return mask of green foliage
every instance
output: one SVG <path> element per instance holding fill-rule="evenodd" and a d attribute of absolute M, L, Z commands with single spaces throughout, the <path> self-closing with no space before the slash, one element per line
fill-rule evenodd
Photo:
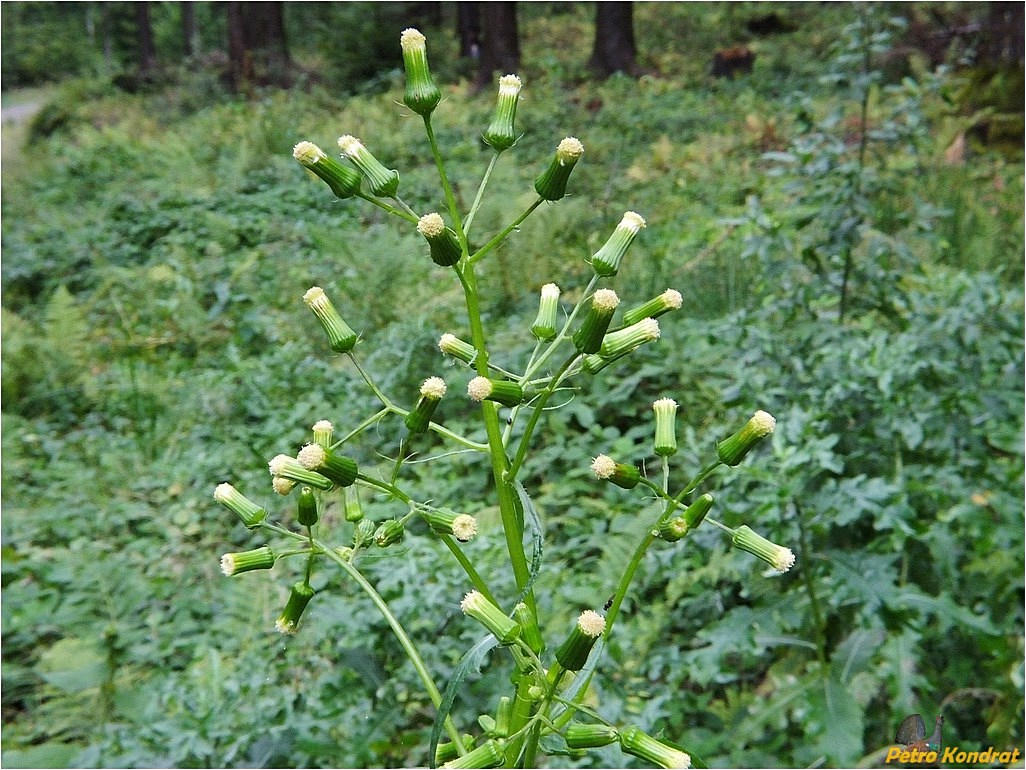
<path fill-rule="evenodd" d="M 665 64 L 662 77 L 573 84 L 567 36 L 586 28 L 587 12 L 567 7 L 529 29 L 566 76 L 527 78 L 531 98 L 515 163 L 498 168 L 474 229 L 500 227 L 568 127 L 581 125 L 588 150 L 574 177 L 576 195 L 533 215 L 481 279 L 496 343 L 513 361 L 528 357 L 535 304 L 522 287 L 578 283 L 610 223 L 631 206 L 650 221 L 627 258 L 632 297 L 679 287 L 686 305 L 659 342 L 558 403 L 523 478 L 545 526 L 545 566 L 537 579 L 542 616 L 559 619 L 583 606 L 600 606 L 613 591 L 645 519 L 637 499 L 619 489 L 598 493 L 586 465 L 598 446 L 626 461 L 649 461 L 649 402 L 670 392 L 680 404 L 679 463 L 694 468 L 756 401 L 779 417 L 774 445 L 712 487 L 726 524 L 761 521 L 765 534 L 797 551 L 797 568 L 772 580 L 703 525 L 688 548 L 650 551 L 605 657 L 588 702 L 611 719 L 677 737 L 710 765 L 869 764 L 906 714 L 945 712 L 945 745 L 1011 747 L 1023 743 L 1022 167 L 982 152 L 951 168 L 940 161 L 954 126 L 944 83 L 871 88 L 870 124 L 882 131 L 911 98 L 920 114 L 911 143 L 874 135 L 867 149 L 857 237 L 846 242 L 829 191 L 850 196 L 857 143 L 845 142 L 860 100 L 818 81 L 833 23 L 762 41 L 754 77 L 725 84 L 704 79 L 705 58 L 726 7 L 675 6 L 665 23 L 650 23 L 654 7 L 638 6 L 640 47 Z M 286 155 L 306 135 L 326 147 L 350 129 L 401 170 L 412 199 L 429 195 L 433 170 L 392 91 L 337 104 L 335 93 L 283 94 L 193 110 L 181 94 L 75 100 L 75 119 L 3 173 L 3 494 L 4 763 L 13 766 L 358 766 L 410 764 L 428 742 L 434 711 L 378 613 L 348 582 L 338 580 L 308 608 L 302 633 L 283 644 L 273 628 L 290 580 L 227 580 L 217 571 L 216 554 L 264 544 L 211 507 L 211 481 L 234 479 L 243 490 L 266 488 L 265 458 L 301 444 L 326 402 L 357 416 L 374 406 L 349 363 L 322 356 L 316 322 L 298 301 L 312 282 L 326 286 L 374 355 L 366 363 L 384 389 L 413 394 L 425 372 L 456 377 L 436 356 L 438 333 L 458 332 L 453 293 L 436 291 L 418 241 L 384 224 L 384 214 L 331 201 Z M 460 574 L 425 528 L 409 528 L 400 558 L 368 563 L 368 572 L 421 647 L 431 671 L 451 671 L 482 634 L 466 627 L 452 598 Z M 459 455 L 441 473 L 413 464 L 412 494 L 464 501 L 482 529 L 467 551 L 499 575 L 507 570 L 489 484 Z M 492 104 L 453 85 L 436 126 L 455 177 L 474 180 L 484 157 L 477 141 Z M 486 664 L 457 699 L 454 718 L 469 725 L 509 683 L 498 666 Z M 844 325 L 837 322 L 840 273 L 829 243 L 850 244 L 860 270 Z M 581 759 L 557 756 L 549 762 L 610 767 L 624 760 L 616 748 Z M 442 406 L 452 429 L 472 432 L 473 410 L 455 402 Z M 366 497 L 368 518 L 390 518 L 392 505 Z M 799 150 L 805 161 L 783 163 L 763 153 Z M 566 633 L 554 619 L 546 638 Z"/>

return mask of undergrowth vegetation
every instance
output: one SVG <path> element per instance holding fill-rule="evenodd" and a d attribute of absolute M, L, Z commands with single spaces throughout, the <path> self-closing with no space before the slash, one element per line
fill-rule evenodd
<path fill-rule="evenodd" d="M 547 571 L 537 578 L 548 618 L 603 603 L 626 566 L 638 527 L 625 492 L 598 490 L 587 468 L 596 443 L 630 463 L 649 453 L 651 401 L 671 392 L 679 404 L 680 461 L 700 466 L 699 436 L 731 433 L 757 403 L 778 418 L 770 449 L 711 487 L 726 525 L 760 522 L 762 534 L 795 550 L 796 569 L 770 580 L 712 532 L 696 531 L 694 549 L 655 548 L 636 578 L 594 695 L 604 716 L 683 740 L 712 766 L 874 765 L 905 715 L 945 713 L 944 745 L 1005 750 L 1023 745 L 1023 161 L 973 146 L 962 160 L 944 157 L 967 120 L 952 106 L 958 72 L 915 70 L 910 78 L 887 80 L 870 63 L 887 52 L 887 21 L 843 5 L 804 11 L 831 15 L 831 22 L 761 40 L 753 75 L 715 82 L 703 73 L 719 30 L 731 28 L 717 5 L 637 4 L 639 42 L 656 74 L 591 83 L 563 53 L 586 23 L 578 13 L 531 20 L 525 34 L 525 98 L 515 162 L 498 165 L 475 225 L 493 232 L 533 201 L 532 181 L 558 138 L 575 132 L 587 145 L 571 197 L 536 212 L 479 275 L 485 314 L 500 347 L 526 358 L 541 284 L 584 285 L 602 233 L 630 207 L 644 212 L 649 227 L 631 250 L 631 294 L 643 298 L 676 287 L 685 303 L 657 342 L 547 416 L 548 430 L 524 479 L 545 522 Z M 395 78 L 384 92 L 345 100 L 319 89 L 199 102 L 185 93 L 120 96 L 95 83 L 65 87 L 60 127 L 3 168 L 3 762 L 5 766 L 310 766 L 422 764 L 435 712 L 374 606 L 343 584 L 310 607 L 302 632 L 284 642 L 273 627 L 288 592 L 280 582 L 225 580 L 216 555 L 262 545 L 211 503 L 212 478 L 265 489 L 267 460 L 287 444 L 298 448 L 331 403 L 338 431 L 375 404 L 345 358 L 325 358 L 318 323 L 295 299 L 319 281 L 363 332 L 374 377 L 384 390 L 415 392 L 425 372 L 438 366 L 437 336 L 454 325 L 459 286 L 439 282 L 415 232 L 400 233 L 377 209 L 344 205 L 305 178 L 289 154 L 302 138 L 330 148 L 339 134 L 355 133 L 403 173 L 404 195 L 442 211 L 433 164 Z M 475 639 L 451 598 L 463 578 L 421 529 L 402 541 L 410 558 L 366 565 L 434 672 L 450 671 Z M 452 179 L 477 179 L 488 156 L 479 139 L 494 103 L 460 80 L 446 84 L 434 124 Z M 477 507 L 489 490 L 455 461 L 450 474 L 422 480 L 425 493 Z M 480 508 L 473 560 L 506 570 L 497 509 Z M 504 672 L 487 667 L 457 702 L 465 723 L 489 707 Z M 447 425 L 472 431 L 472 408 L 451 404 Z M 368 519 L 391 516 L 383 501 L 364 500 Z M 617 766 L 618 752 L 587 756 L 595 766 Z M 849 36 L 823 33 L 862 19 Z M 466 211 L 474 190 L 455 189 Z"/>

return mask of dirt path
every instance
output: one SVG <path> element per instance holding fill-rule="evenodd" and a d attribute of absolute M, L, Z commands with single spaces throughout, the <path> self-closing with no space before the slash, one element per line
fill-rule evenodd
<path fill-rule="evenodd" d="M 0 107 L 0 121 L 4 124 L 13 124 L 17 125 L 28 121 L 42 108 L 42 102 L 29 102 L 26 103 Z"/>

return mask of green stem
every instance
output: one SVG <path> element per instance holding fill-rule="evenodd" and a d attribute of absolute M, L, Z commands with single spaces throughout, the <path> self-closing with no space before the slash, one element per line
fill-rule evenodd
<path fill-rule="evenodd" d="M 537 198 L 521 215 L 467 259 L 467 264 L 472 265 L 481 259 L 496 246 L 500 243 L 534 211 L 537 207 L 543 203 L 543 199 Z"/>
<path fill-rule="evenodd" d="M 825 629 L 822 612 L 813 579 L 812 563 L 810 558 L 812 551 L 809 533 L 805 525 L 803 512 L 797 500 L 792 499 L 796 514 L 799 530 L 799 535 L 804 563 L 802 571 L 803 582 L 809 599 L 816 639 L 817 656 L 825 672 L 827 663 Z"/>
<path fill-rule="evenodd" d="M 477 212 L 483 197 L 484 192 L 497 161 L 500 154 L 500 151 L 495 151 L 492 156 L 478 189 L 476 196 L 470 211 L 467 216 L 464 227 L 464 232 L 469 236 L 469 232 L 474 218 Z"/>
<path fill-rule="evenodd" d="M 457 544 L 452 536 L 442 534 L 440 536 L 442 540 L 449 549 L 466 572 L 473 586 L 493 604 L 498 606 L 498 602 L 467 556 Z"/>
<path fill-rule="evenodd" d="M 541 368 L 562 341 L 568 337 L 570 328 L 583 307 L 586 300 L 591 296 L 594 289 L 599 280 L 599 276 L 594 275 L 589 282 L 582 293 L 581 298 L 570 314 L 560 332 L 538 359 L 531 364 L 522 376 L 522 381 L 528 381 L 537 370 Z"/>
<path fill-rule="evenodd" d="M 362 422 L 356 428 L 349 432 L 346 436 L 332 444 L 330 448 L 334 449 L 344 444 L 353 437 L 380 420 L 390 412 L 390 408 L 386 407 Z"/>
<path fill-rule="evenodd" d="M 367 385 L 387 409 L 391 411 L 397 411 L 397 408 L 384 394 L 377 386 L 367 372 L 363 368 L 354 354 L 351 352 L 346 354 L 350 359 Z"/>
<path fill-rule="evenodd" d="M 561 367 L 533 406 L 532 412 L 519 443 L 517 452 L 511 465 L 505 474 L 506 481 L 510 483 L 515 479 L 525 459 L 530 439 L 549 398 L 561 382 L 563 376 L 573 363 L 577 360 L 578 354 L 574 353 Z"/>
<path fill-rule="evenodd" d="M 503 479 L 508 464 L 499 423 L 497 406 L 493 402 L 483 401 L 481 406 L 488 442 L 493 476 L 496 486 L 501 518 L 508 552 L 518 591 L 523 593 L 530 578 L 529 570 L 523 544 L 523 524 L 519 520 L 512 486 Z M 472 337 L 472 342 L 477 352 L 475 363 L 478 373 L 486 377 L 488 369 L 488 355 L 481 317 L 476 279 L 472 265 L 468 260 L 461 270 L 458 265 L 456 271 L 463 287 Z M 537 611 L 533 591 L 529 589 L 523 599 L 534 615 Z"/>
<path fill-rule="evenodd" d="M 357 192 L 356 196 L 365 200 L 381 208 L 390 213 L 400 217 L 414 224 L 418 223 L 418 218 L 411 213 L 398 209 L 391 205 L 374 197 L 361 192 Z"/>
<path fill-rule="evenodd" d="M 362 574 L 362 573 L 330 547 L 318 540 L 313 540 L 315 547 L 322 551 L 326 557 L 344 570 L 360 587 L 380 611 L 409 658 L 422 682 L 428 695 L 437 710 L 441 704 L 441 694 L 431 678 L 426 666 L 414 644 L 384 600 Z M 450 717 L 447 717 L 444 724 L 447 732 L 461 754 L 466 753 L 461 736 Z M 305 540 L 304 536 L 274 524 L 263 523 L 261 526 L 283 535 Z"/>
<path fill-rule="evenodd" d="M 426 134 L 444 191 L 449 212 L 453 222 L 453 226 L 461 243 L 466 248 L 467 241 L 455 196 L 448 179 L 430 120 L 430 114 L 425 114 L 423 118 L 425 126 Z"/>

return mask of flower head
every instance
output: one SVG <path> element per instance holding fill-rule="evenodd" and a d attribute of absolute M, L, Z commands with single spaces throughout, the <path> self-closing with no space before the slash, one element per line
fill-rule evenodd
<path fill-rule="evenodd" d="M 340 199 L 349 198 L 359 192 L 361 179 L 360 175 L 355 171 L 342 165 L 334 158 L 329 157 L 321 148 L 309 141 L 302 141 L 293 148 L 293 155 L 296 160 L 327 183 L 334 194 Z"/>
<path fill-rule="evenodd" d="M 500 77 L 496 110 L 491 123 L 482 136 L 483 140 L 497 152 L 503 151 L 514 145 L 517 139 L 514 126 L 516 111 L 522 84 L 519 77 L 510 74 Z"/>
<path fill-rule="evenodd" d="M 425 117 L 433 111 L 441 99 L 441 93 L 433 81 L 428 63 L 425 36 L 416 29 L 408 28 L 401 33 L 400 42 L 407 80 L 404 92 L 404 103 L 413 111 Z"/>
<path fill-rule="evenodd" d="M 776 420 L 768 413 L 759 409 L 740 430 L 717 445 L 717 452 L 719 460 L 726 465 L 735 466 L 764 438 L 774 431 Z"/>
<path fill-rule="evenodd" d="M 597 275 L 608 277 L 616 275 L 623 257 L 637 234 L 646 224 L 644 218 L 632 211 L 628 211 L 623 216 L 621 221 L 607 241 L 593 256 L 591 261 L 594 270 Z"/>
<path fill-rule="evenodd" d="M 583 153 L 584 148 L 580 141 L 573 137 L 567 137 L 560 142 L 548 169 L 535 181 L 535 190 L 543 200 L 556 201 L 565 196 L 567 183 L 571 172 Z"/>
<path fill-rule="evenodd" d="M 399 182 L 399 173 L 395 170 L 389 170 L 383 165 L 370 153 L 359 139 L 351 135 L 343 135 L 336 141 L 343 156 L 352 162 L 368 182 L 372 193 L 377 196 L 392 197 L 396 194 Z"/>

